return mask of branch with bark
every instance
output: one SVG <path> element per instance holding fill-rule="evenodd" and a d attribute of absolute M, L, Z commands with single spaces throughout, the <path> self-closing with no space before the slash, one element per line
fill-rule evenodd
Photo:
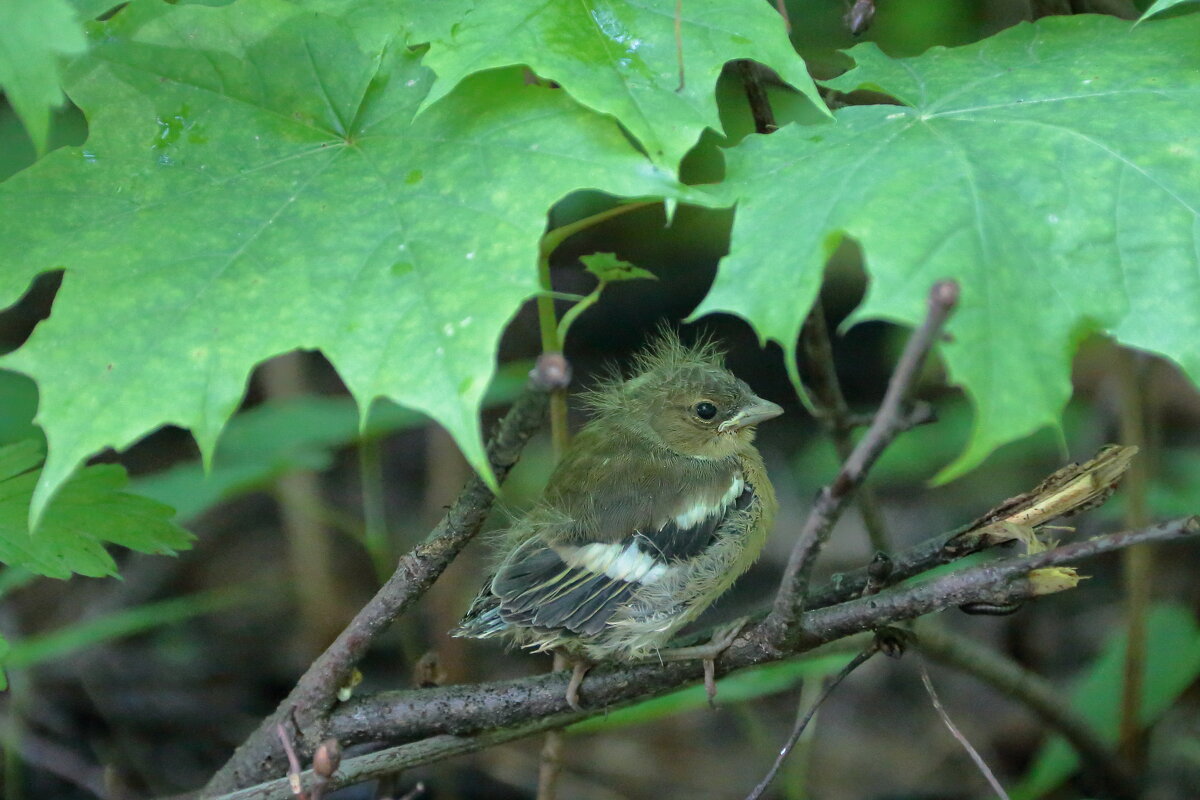
<path fill-rule="evenodd" d="M 658 662 L 634 665 L 606 664 L 595 666 L 584 683 L 587 708 L 574 712 L 566 702 L 567 671 L 505 681 L 384 693 L 351 701 L 333 713 L 329 730 L 345 745 L 369 741 L 410 742 L 345 761 L 329 783 L 331 789 L 533 735 L 607 713 L 615 708 L 669 692 L 703 680 L 703 666 L 698 662 Z M 1031 556 L 1012 557 L 956 571 L 913 585 L 897 586 L 877 594 L 807 611 L 801 617 L 802 638 L 792 651 L 778 651 L 764 640 L 761 627 L 736 642 L 715 662 L 718 675 L 794 656 L 836 640 L 971 602 L 1014 603 L 1040 597 L 1045 591 L 1028 575 L 1035 570 L 1072 565 L 1140 543 L 1170 541 L 1200 534 L 1200 518 L 1186 517 L 1135 531 L 1121 532 L 1065 545 Z M 279 779 L 224 796 L 221 800 L 242 800 L 292 797 L 287 779 Z M 302 775 L 306 787 L 313 778 L 310 770 Z"/>
<path fill-rule="evenodd" d="M 1053 570 L 1142 542 L 1174 540 L 1200 532 L 1195 516 L 1044 550 L 1033 534 L 1039 525 L 1104 501 L 1128 464 L 1133 448 L 1106 449 L 1093 461 L 1060 470 L 1030 492 L 1005 501 L 971 525 L 940 535 L 809 592 L 809 579 L 824 542 L 880 454 L 901 433 L 930 416 L 927 408 L 909 401 L 913 385 L 958 298 L 954 282 L 940 282 L 930 292 L 927 318 L 909 340 L 878 412 L 832 482 L 821 491 L 799 537 L 773 604 L 715 661 L 717 675 L 804 654 L 821 645 L 956 606 L 971 604 L 1011 605 L 1073 585 L 1069 570 Z M 290 724 L 298 755 L 306 760 L 323 738 L 335 738 L 342 746 L 391 745 L 372 753 L 346 758 L 324 785 L 329 790 L 572 724 L 615 708 L 674 691 L 703 678 L 701 662 L 607 663 L 594 667 L 580 689 L 585 709 L 573 711 L 567 703 L 565 670 L 516 680 L 377 693 L 336 705 L 336 695 L 374 638 L 421 595 L 481 525 L 493 498 L 483 483 L 474 478 L 429 539 L 402 558 L 394 575 L 330 648 L 314 663 L 271 717 L 246 741 L 204 791 L 223 798 L 292 798 L 278 731 Z M 542 376 L 506 416 L 488 450 L 494 470 L 502 478 L 545 415 L 547 391 L 556 385 Z M 1013 540 L 1024 541 L 1029 553 L 959 570 L 923 581 L 904 581 L 971 553 Z M 314 780 L 310 769 L 299 776 L 306 788 Z M 1085 756 L 1093 762 L 1100 756 L 1094 750 Z M 1095 742 L 1075 737 L 1087 747 Z"/>

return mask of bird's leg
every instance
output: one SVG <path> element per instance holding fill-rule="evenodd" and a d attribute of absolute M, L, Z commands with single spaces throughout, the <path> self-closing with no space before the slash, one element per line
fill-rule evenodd
<path fill-rule="evenodd" d="M 565 659 L 572 664 L 572 674 L 567 687 L 566 698 L 569 706 L 574 710 L 583 711 L 579 698 L 579 690 L 585 676 L 593 665 L 591 661 L 581 657 L 569 656 L 563 653 Z"/>
<path fill-rule="evenodd" d="M 707 644 L 667 649 L 659 652 L 659 658 L 664 661 L 676 661 L 697 659 L 703 662 L 706 692 L 711 707 L 716 696 L 715 671 L 715 661 L 733 642 L 749 622 L 749 617 L 743 617 L 716 629 Z"/>

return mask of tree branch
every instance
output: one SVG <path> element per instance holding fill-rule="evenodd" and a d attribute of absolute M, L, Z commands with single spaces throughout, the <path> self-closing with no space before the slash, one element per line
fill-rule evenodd
<path fill-rule="evenodd" d="M 958 300 L 959 290 L 956 281 L 939 281 L 930 291 L 927 315 L 922 325 L 912 335 L 890 380 L 887 392 L 870 428 L 855 447 L 832 483 L 822 489 L 792 552 L 771 611 L 764 626 L 777 644 L 785 644 L 799 634 L 797 623 L 803 610 L 809 581 L 817 557 L 838 518 L 878 457 L 897 435 L 912 425 L 906 406 L 908 395 L 926 358 Z"/>
<path fill-rule="evenodd" d="M 572 712 L 566 701 L 567 675 L 563 672 L 483 684 L 384 693 L 350 702 L 331 715 L 331 732 L 344 743 L 368 741 L 411 741 L 405 744 L 346 760 L 327 786 L 330 790 L 420 764 L 471 752 L 606 713 L 611 708 L 670 691 L 703 678 L 703 668 L 697 661 L 630 665 L 604 664 L 596 666 L 585 681 L 587 709 Z M 716 662 L 718 674 L 804 652 L 830 641 L 968 602 L 1010 602 L 1028 600 L 1039 593 L 1027 576 L 1030 570 L 1068 564 L 1144 542 L 1180 539 L 1200 533 L 1200 517 L 1185 517 L 1135 531 L 1117 533 L 1069 544 L 1031 556 L 1015 557 L 957 571 L 912 586 L 897 587 L 876 595 L 805 612 L 801 620 L 804 633 L 794 651 L 785 653 L 773 647 L 760 626 L 747 637 L 739 640 Z M 287 800 L 293 795 L 285 778 L 221 796 L 220 800 Z M 307 787 L 312 780 L 311 770 L 302 776 Z"/>
<path fill-rule="evenodd" d="M 473 536 L 478 532 L 493 504 L 494 496 L 479 477 L 473 475 L 443 519 L 423 542 L 400 559 L 394 573 L 323 654 L 315 660 L 273 714 L 264 720 L 205 787 L 204 795 L 219 795 L 278 774 L 282 757 L 275 726 L 295 720 L 297 744 L 306 755 L 324 738 L 325 717 L 333 706 L 339 689 L 347 684 L 353 670 L 376 637 L 421 596 Z M 555 388 L 540 364 L 531 374 L 530 385 L 505 416 L 487 449 L 489 462 L 498 480 L 502 480 L 517 460 L 527 440 L 542 425 L 547 407 L 547 391 Z"/>
<path fill-rule="evenodd" d="M 1012 557 L 958 571 L 910 586 L 896 587 L 871 596 L 805 612 L 801 620 L 804 633 L 794 647 L 784 652 L 774 647 L 761 625 L 739 639 L 716 662 L 717 675 L 802 653 L 850 635 L 971 602 L 1013 602 L 1034 597 L 1038 592 L 1024 577 L 1030 570 L 1072 563 L 1142 542 L 1183 538 L 1200 532 L 1200 522 L 1189 516 L 1137 531 L 1112 534 L 1062 546 L 1033 556 Z M 337 709 L 331 717 L 330 733 L 345 745 L 373 741 L 408 741 L 444 734 L 464 736 L 477 732 L 524 726 L 546 717 L 558 717 L 571 710 L 566 701 L 567 671 L 518 679 L 429 689 L 386 692 L 353 700 Z M 570 722 L 601 714 L 612 708 L 652 696 L 660 695 L 701 679 L 704 671 L 700 662 L 655 662 L 631 665 L 610 663 L 594 666 L 582 686 L 586 709 L 570 718 Z"/>

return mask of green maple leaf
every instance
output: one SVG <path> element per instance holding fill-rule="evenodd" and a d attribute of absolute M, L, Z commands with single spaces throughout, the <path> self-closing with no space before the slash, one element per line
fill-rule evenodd
<path fill-rule="evenodd" d="M 542 78 L 558 82 L 582 104 L 616 117 L 643 146 L 654 162 L 674 168 L 706 128 L 721 129 L 713 87 L 725 62 L 749 58 L 771 67 L 787 82 L 824 108 L 803 62 L 788 41 L 783 19 L 762 0 L 688 0 L 681 5 L 680 27 L 684 69 L 682 88 L 675 34 L 676 4 L 673 0 L 588 0 L 572 3 L 541 0 L 517 11 L 508 3 L 483 0 L 446 37 L 434 41 L 427 63 L 439 76 L 425 104 L 436 102 L 468 75 L 486 69 L 523 63 Z"/>
<path fill-rule="evenodd" d="M 500 331 L 525 300 L 538 291 L 536 260 L 549 206 L 573 190 L 591 187 L 622 196 L 694 197 L 632 148 L 615 123 L 577 105 L 564 92 L 524 85 L 519 70 L 495 71 L 470 79 L 437 106 L 413 120 L 433 78 L 418 53 L 355 24 L 276 0 L 244 0 L 221 8 L 137 2 L 92 28 L 93 48 L 73 69 L 67 90 L 89 117 L 91 135 L 83 147 L 59 150 L 0 186 L 0 305 L 14 301 L 38 272 L 66 268 L 52 314 L 3 365 L 34 377 L 41 393 L 38 420 L 48 436 L 49 455 L 32 503 L 32 520 L 80 461 L 104 447 L 122 448 L 163 423 L 190 427 L 206 456 L 241 399 L 250 369 L 267 358 L 297 348 L 319 348 L 330 359 L 363 410 L 379 395 L 430 415 L 450 430 L 475 468 L 487 472 L 477 411 L 491 375 Z"/>
<path fill-rule="evenodd" d="M 161 503 L 121 491 L 127 480 L 122 467 L 110 464 L 87 467 L 69 480 L 46 509 L 40 528 L 32 534 L 27 527 L 28 512 L 42 456 L 40 443 L 27 441 L 0 447 L 0 562 L 56 578 L 68 578 L 74 573 L 98 578 L 117 574 L 116 565 L 104 545 L 113 544 L 150 554 L 171 554 L 191 547 L 191 535 L 171 522 L 174 511 Z"/>
<path fill-rule="evenodd" d="M 906 105 L 856 106 L 838 110 L 835 124 L 787 128 L 767 137 L 753 136 L 727 153 L 726 199 L 739 203 L 730 252 L 698 313 L 723 310 L 742 315 L 764 336 L 781 342 L 791 355 L 803 320 L 818 289 L 826 257 L 843 233 L 860 242 L 871 278 L 869 293 L 854 316 L 914 324 L 923 316 L 928 289 L 938 278 L 958 278 L 962 299 L 942 351 L 953 379 L 963 385 L 978 414 L 968 450 L 941 477 L 965 472 L 1000 444 L 1057 423 L 1071 390 L 1069 367 L 1074 345 L 1087 332 L 1108 332 L 1121 342 L 1168 356 L 1200 379 L 1200 258 L 1195 242 L 1200 216 L 1200 15 L 1132 25 L 1110 17 L 1048 17 L 964 48 L 935 48 L 916 59 L 892 60 L 870 44 L 849 51 L 858 66 L 830 84 L 846 92 L 862 86 L 887 93 Z"/>
<path fill-rule="evenodd" d="M 63 103 L 64 97 L 60 85 L 60 60 L 65 57 L 78 55 L 86 49 L 86 40 L 75 17 L 74 9 L 64 0 L 6 0 L 0 4 L 0 87 L 20 118 L 39 153 L 46 148 L 52 111 Z"/>

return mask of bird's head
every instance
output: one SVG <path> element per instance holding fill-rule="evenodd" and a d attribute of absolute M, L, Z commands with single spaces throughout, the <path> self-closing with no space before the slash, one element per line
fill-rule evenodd
<path fill-rule="evenodd" d="M 680 454 L 700 458 L 725 458 L 752 444 L 756 425 L 784 413 L 780 406 L 757 396 L 744 381 L 740 380 L 724 367 L 722 354 L 710 341 L 685 347 L 673 331 L 663 330 L 652 344 L 635 359 L 634 374 L 626 380 L 611 380 L 591 393 L 590 402 L 593 408 L 619 424 L 637 429 L 661 441 L 664 445 Z"/>

